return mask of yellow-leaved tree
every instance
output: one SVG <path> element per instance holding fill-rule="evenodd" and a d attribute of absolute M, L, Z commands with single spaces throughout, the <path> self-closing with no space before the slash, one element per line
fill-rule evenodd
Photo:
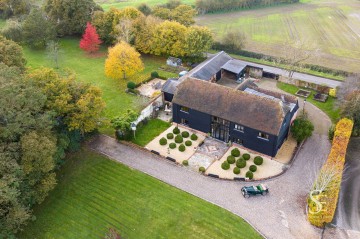
<path fill-rule="evenodd" d="M 144 68 L 143 64 L 141 60 L 140 55 L 135 49 L 125 42 L 121 41 L 121 42 L 117 44 L 113 47 L 109 49 L 109 53 L 105 63 L 105 72 L 106 76 L 115 79 L 120 79 L 120 77 L 126 78 L 128 76 L 134 75 L 134 74 L 143 70 Z"/>

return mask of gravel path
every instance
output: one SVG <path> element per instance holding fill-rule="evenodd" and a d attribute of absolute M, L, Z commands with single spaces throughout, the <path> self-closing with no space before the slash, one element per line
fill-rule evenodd
<path fill-rule="evenodd" d="M 293 238 L 320 238 L 320 230 L 313 227 L 306 221 L 305 211 L 306 195 L 315 176 L 315 173 L 322 164 L 326 158 L 330 149 L 330 145 L 325 135 L 315 134 L 305 143 L 292 166 L 284 175 L 266 182 L 270 189 L 270 194 L 264 197 L 260 196 L 248 199 L 243 198 L 240 192 L 240 187 L 251 183 L 218 180 L 203 176 L 187 169 L 181 166 L 178 166 L 162 158 L 145 151 L 118 143 L 115 139 L 102 135 L 97 136 L 93 141 L 88 143 L 90 148 L 126 165 L 132 168 L 136 169 L 178 188 L 226 209 L 245 219 L 268 238 L 290 239 Z"/>

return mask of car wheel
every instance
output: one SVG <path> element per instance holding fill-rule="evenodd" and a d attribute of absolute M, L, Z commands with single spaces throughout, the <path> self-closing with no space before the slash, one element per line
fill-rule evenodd
<path fill-rule="evenodd" d="M 264 190 L 261 194 L 264 196 L 267 194 L 266 190 L 265 192 Z"/>
<path fill-rule="evenodd" d="M 245 199 L 246 198 L 249 198 L 251 196 L 248 194 L 244 194 Z"/>

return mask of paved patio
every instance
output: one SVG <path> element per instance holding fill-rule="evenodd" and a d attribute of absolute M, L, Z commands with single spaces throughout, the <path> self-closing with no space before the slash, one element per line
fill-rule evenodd
<path fill-rule="evenodd" d="M 162 86 L 166 81 L 161 79 L 156 78 L 152 80 L 151 81 L 144 84 L 143 84 L 136 89 L 139 90 L 140 94 L 141 95 L 149 98 L 153 98 L 161 94 L 161 90 Z"/>
<path fill-rule="evenodd" d="M 169 146 L 170 143 L 175 143 L 174 139 L 167 139 L 167 144 L 165 145 L 160 145 L 159 140 L 164 137 L 165 139 L 168 133 L 172 133 L 174 128 L 175 128 L 175 124 L 162 133 L 148 144 L 144 147 L 150 151 L 153 150 L 157 152 L 162 156 L 166 157 L 170 157 L 176 160 L 176 162 L 181 164 L 184 160 L 188 160 L 195 152 L 196 151 L 199 144 L 204 141 L 205 137 L 203 134 L 199 134 L 198 132 L 190 130 L 179 125 L 180 132 L 187 131 L 191 134 L 194 133 L 199 137 L 196 141 L 192 141 L 192 145 L 190 146 L 186 146 L 186 150 L 184 152 L 180 152 L 178 148 L 180 144 L 177 144 L 177 147 L 173 149 L 170 149 Z M 185 141 L 190 140 L 190 136 L 189 138 L 184 138 L 184 142 L 181 144 L 185 144 Z"/>
<path fill-rule="evenodd" d="M 280 174 L 283 170 L 284 164 L 277 162 L 266 156 L 257 154 L 246 149 L 238 146 L 231 146 L 221 159 L 216 161 L 210 166 L 206 172 L 206 174 L 212 174 L 217 175 L 221 178 L 228 179 L 233 179 L 236 177 L 245 178 L 245 175 L 251 165 L 255 165 L 253 161 L 256 156 L 261 156 L 264 160 L 263 165 L 257 166 L 257 170 L 254 174 L 254 179 L 262 179 L 271 177 Z M 227 160 L 227 157 L 231 155 L 231 151 L 235 148 L 239 148 L 241 155 L 248 153 L 251 157 L 247 162 L 246 166 L 240 170 L 240 174 L 237 175 L 233 173 L 233 170 L 236 166 L 236 164 L 230 164 L 230 169 L 226 170 L 222 169 L 221 166 L 222 163 Z M 238 159 L 239 157 L 235 158 Z"/>

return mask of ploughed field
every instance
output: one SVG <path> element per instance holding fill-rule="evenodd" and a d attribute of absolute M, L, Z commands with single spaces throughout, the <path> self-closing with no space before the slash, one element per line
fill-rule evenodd
<path fill-rule="evenodd" d="M 321 65 L 332 68 L 355 72 L 359 71 L 358 65 L 360 64 L 360 1 L 354 0 L 301 0 L 301 3 L 249 10 L 223 13 L 202 15 L 197 17 L 197 24 L 210 27 L 213 31 L 217 40 L 221 40 L 222 36 L 227 32 L 233 30 L 239 30 L 245 33 L 247 39 L 245 49 L 247 50 L 270 55 L 280 56 L 284 54 L 282 51 L 283 45 L 289 42 L 299 40 L 303 42 L 309 43 L 309 49 L 319 49 L 319 57 L 310 60 L 310 63 Z"/>
<path fill-rule="evenodd" d="M 104 238 L 105 234 L 109 228 L 114 228 L 120 232 L 122 238 L 134 239 L 145 238 L 238 238 L 258 239 L 262 238 L 253 228 L 242 219 L 225 210 L 166 184 L 145 174 L 122 165 L 90 151 L 83 150 L 68 158 L 59 175 L 59 180 L 58 184 L 45 201 L 34 210 L 36 220 L 30 223 L 18 237 L 26 239 L 31 238 Z"/>

